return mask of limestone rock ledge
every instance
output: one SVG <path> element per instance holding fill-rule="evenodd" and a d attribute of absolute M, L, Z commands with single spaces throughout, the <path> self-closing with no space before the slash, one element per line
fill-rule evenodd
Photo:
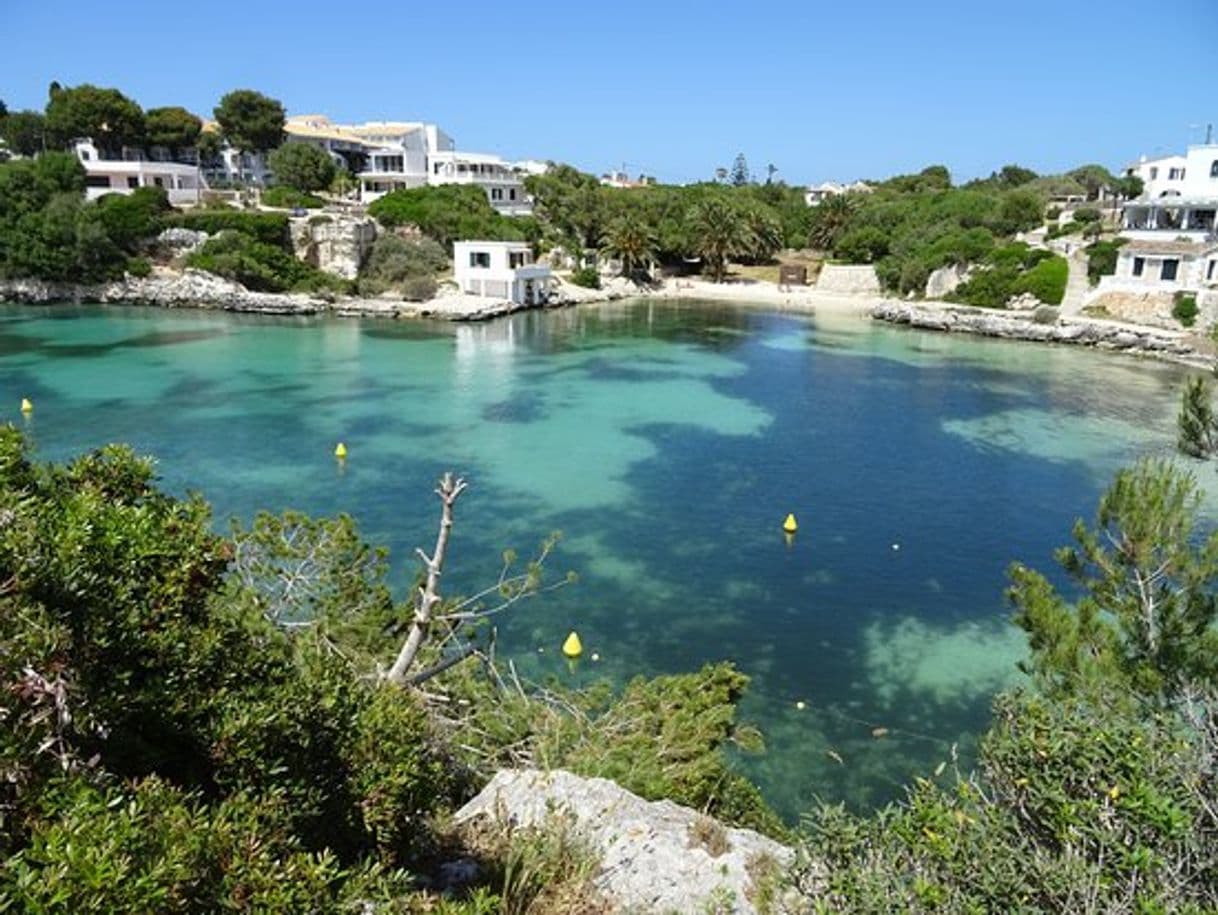
<path fill-rule="evenodd" d="M 601 859 L 595 886 L 618 912 L 697 913 L 707 911 L 708 901 L 715 904 L 714 910 L 748 914 L 757 913 L 758 881 L 767 870 L 788 864 L 794 851 L 751 830 L 724 827 L 695 811 L 669 801 L 649 802 L 606 779 L 581 777 L 562 770 L 546 772 L 528 769 L 502 771 L 454 817 L 457 826 L 497 825 L 509 828 L 540 826 L 557 815 L 569 817 L 576 834 L 583 838 Z"/>
<path fill-rule="evenodd" d="M 78 285 L 29 280 L 0 281 L 0 300 L 32 304 L 49 304 L 63 302 L 84 302 L 147 305 L 165 307 L 209 308 L 238 312 L 306 315 L 326 311 L 330 306 L 321 299 L 303 295 L 254 292 L 235 282 L 196 269 L 187 269 L 180 273 L 168 273 L 139 278 L 128 276 L 121 280 L 97 285 Z"/>
<path fill-rule="evenodd" d="M 1048 323 L 1038 323 L 1027 314 L 944 304 L 884 301 L 871 310 L 872 319 L 924 329 L 948 332 L 963 332 L 1005 339 L 1074 344 L 1150 356 L 1187 365 L 1211 367 L 1215 358 L 1204 343 L 1181 331 L 1097 319 L 1065 318 Z"/>

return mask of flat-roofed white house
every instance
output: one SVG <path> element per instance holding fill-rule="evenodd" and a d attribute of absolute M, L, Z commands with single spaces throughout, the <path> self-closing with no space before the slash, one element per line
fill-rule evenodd
<path fill-rule="evenodd" d="M 1218 224 L 1218 144 L 1207 143 L 1188 147 L 1186 154 L 1141 160 L 1125 169 L 1126 175 L 1136 175 L 1143 180 L 1143 194 L 1123 206 L 1123 233 L 1127 237 L 1146 240 L 1183 238 L 1198 242 L 1214 238 Z"/>
<path fill-rule="evenodd" d="M 524 305 L 539 305 L 547 302 L 554 279 L 548 266 L 534 263 L 531 245 L 526 242 L 472 240 L 454 242 L 454 277 L 461 291 L 468 294 L 505 300 Z"/>
<path fill-rule="evenodd" d="M 806 189 L 804 197 L 806 205 L 810 207 L 818 206 L 825 200 L 831 197 L 849 193 L 872 193 L 871 186 L 862 181 L 856 181 L 850 184 L 841 184 L 830 181 L 815 186 L 811 186 Z"/>
<path fill-rule="evenodd" d="M 523 181 L 512 165 L 497 155 L 461 152 L 454 150 L 429 152 L 428 161 L 428 183 L 433 185 L 454 184 L 474 184 L 484 189 L 493 208 L 505 215 L 529 215 L 532 211 L 531 202 L 525 192 Z"/>
<path fill-rule="evenodd" d="M 140 187 L 158 187 L 164 189 L 171 203 L 196 203 L 203 185 L 197 165 L 179 162 L 161 161 L 147 158 L 142 150 L 124 149 L 121 158 L 109 157 L 88 140 L 79 140 L 74 145 L 74 151 L 86 171 L 86 198 L 93 199 L 111 193 L 127 194 Z"/>
<path fill-rule="evenodd" d="M 1112 284 L 1152 291 L 1188 291 L 1195 292 L 1207 287 L 1218 287 L 1218 243 L 1200 244 L 1186 241 L 1148 240 L 1134 239 L 1120 249 Z"/>

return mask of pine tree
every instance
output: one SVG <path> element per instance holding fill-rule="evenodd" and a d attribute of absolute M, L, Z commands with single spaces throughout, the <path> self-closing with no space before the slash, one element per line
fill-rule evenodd
<path fill-rule="evenodd" d="M 750 183 L 750 176 L 746 160 L 743 153 L 739 153 L 735 159 L 731 173 L 731 185 L 738 187 L 744 186 Z"/>
<path fill-rule="evenodd" d="M 1182 395 L 1181 409 L 1177 419 L 1178 429 L 1178 450 L 1196 458 L 1207 458 L 1218 452 L 1218 422 L 1213 409 L 1211 385 L 1205 377 L 1196 377 L 1187 383 Z"/>

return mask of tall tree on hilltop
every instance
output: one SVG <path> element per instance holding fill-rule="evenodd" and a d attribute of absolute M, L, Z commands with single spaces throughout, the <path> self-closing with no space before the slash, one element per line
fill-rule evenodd
<path fill-rule="evenodd" d="M 173 106 L 151 109 L 146 112 L 145 118 L 147 143 L 151 146 L 163 147 L 169 151 L 172 158 L 176 159 L 182 150 L 196 145 L 202 128 L 202 120 L 182 107 Z"/>
<path fill-rule="evenodd" d="M 46 108 L 45 128 L 49 142 L 61 148 L 78 139 L 88 138 L 107 156 L 118 157 L 124 147 L 142 145 L 145 138 L 145 118 L 140 106 L 117 90 L 85 84 L 69 88 L 60 88 L 53 83 L 51 95 Z"/>
<path fill-rule="evenodd" d="M 239 89 L 230 92 L 223 96 L 214 110 L 214 115 L 224 139 L 242 154 L 260 153 L 277 148 L 282 141 L 285 118 L 285 110 L 280 102 L 253 90 Z M 239 163 L 239 174 L 244 183 L 244 165 Z"/>
<path fill-rule="evenodd" d="M 730 181 L 733 186 L 740 187 L 745 186 L 750 183 L 750 175 L 745 157 L 743 153 L 739 153 L 735 159 L 732 168 Z"/>

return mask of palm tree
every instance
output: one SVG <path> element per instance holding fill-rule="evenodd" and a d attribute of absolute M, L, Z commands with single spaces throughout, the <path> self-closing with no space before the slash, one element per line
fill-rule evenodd
<path fill-rule="evenodd" d="M 622 260 L 622 276 L 632 277 L 639 268 L 649 269 L 649 265 L 658 258 L 658 243 L 647 225 L 638 219 L 627 216 L 623 216 L 610 225 L 602 241 L 602 251 L 606 256 Z"/>
<path fill-rule="evenodd" d="M 835 194 L 822 201 L 815 209 L 813 222 L 808 241 L 809 246 L 823 250 L 831 250 L 838 239 L 847 229 L 852 218 L 855 206 L 854 200 L 848 194 Z"/>
<path fill-rule="evenodd" d="M 707 271 L 714 282 L 721 282 L 725 276 L 729 259 L 748 251 L 750 239 L 747 223 L 740 213 L 726 201 L 715 197 L 709 197 L 694 206 L 690 212 L 689 223 L 693 248 L 704 260 Z"/>
<path fill-rule="evenodd" d="M 771 212 L 760 206 L 752 206 L 744 217 L 748 235 L 745 241 L 745 251 L 740 252 L 756 263 L 768 262 L 773 255 L 784 247 L 785 238 L 781 221 Z"/>

